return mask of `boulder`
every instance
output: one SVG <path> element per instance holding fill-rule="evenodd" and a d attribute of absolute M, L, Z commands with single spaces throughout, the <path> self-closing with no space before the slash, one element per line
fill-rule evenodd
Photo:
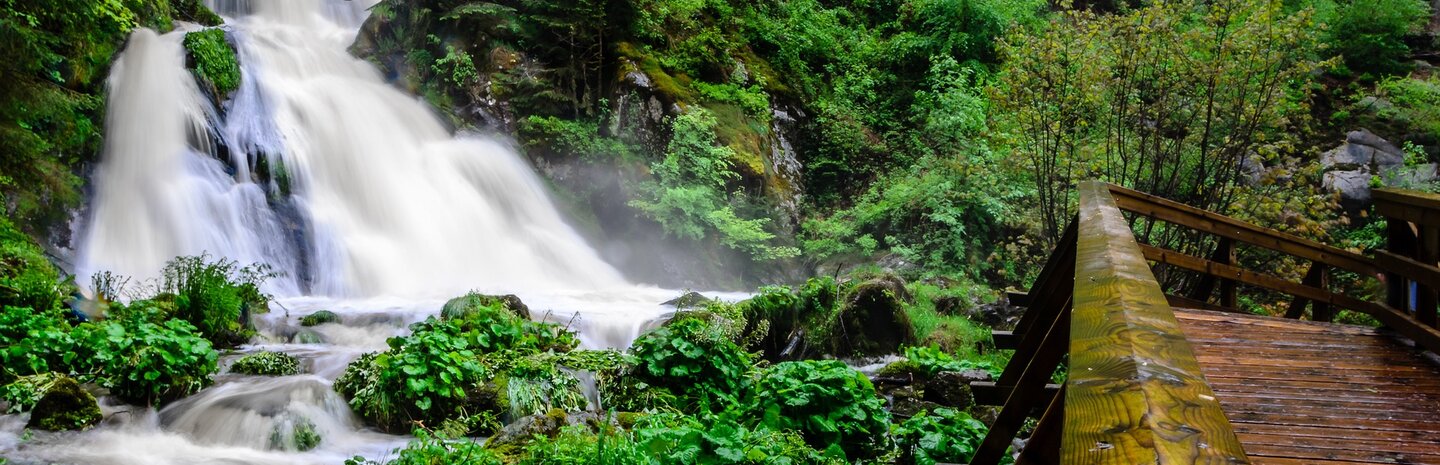
<path fill-rule="evenodd" d="M 1011 305 L 1006 298 L 994 303 L 976 306 L 964 315 L 970 320 L 995 329 L 1004 330 L 1012 329 L 1019 321 L 1026 310 L 1022 307 Z"/>
<path fill-rule="evenodd" d="M 916 337 L 913 327 L 905 310 L 905 306 L 913 302 L 903 280 L 894 275 L 884 275 L 858 284 L 848 293 L 838 316 L 838 327 L 833 329 L 832 341 L 833 355 L 842 356 L 877 356 L 897 353 L 903 345 L 915 345 Z"/>
<path fill-rule="evenodd" d="M 321 344 L 325 343 L 324 338 L 316 331 L 308 329 L 304 329 L 295 333 L 291 338 L 291 342 L 297 344 Z"/>
<path fill-rule="evenodd" d="M 504 427 L 493 435 L 485 442 L 484 447 L 502 453 L 521 450 L 536 437 L 555 437 L 564 426 L 585 424 L 595 429 L 606 423 L 618 427 L 618 423 L 612 415 L 593 412 L 583 412 L 567 413 L 557 408 L 545 414 L 522 417 Z"/>
<path fill-rule="evenodd" d="M 970 388 L 970 383 L 976 381 L 985 381 L 990 379 L 990 374 L 977 370 L 970 370 L 961 372 L 943 372 L 936 374 L 934 378 L 925 384 L 923 400 L 948 407 L 960 409 L 966 409 L 974 405 L 974 398 Z"/>
<path fill-rule="evenodd" d="M 703 306 L 713 300 L 697 292 L 690 291 L 674 299 L 661 303 L 661 305 L 672 306 L 678 309 L 694 308 Z"/>
<path fill-rule="evenodd" d="M 445 303 L 441 312 L 442 319 L 462 318 L 472 312 L 479 307 L 492 307 L 497 305 L 524 319 L 530 319 L 531 317 L 529 309 L 518 296 L 512 294 L 506 295 L 489 295 L 472 292 L 463 296 L 452 299 Z"/>
<path fill-rule="evenodd" d="M 327 310 L 319 310 L 300 319 L 300 325 L 307 327 L 315 326 L 328 323 L 339 323 L 340 319 L 338 315 L 331 311 Z"/>
<path fill-rule="evenodd" d="M 102 418 L 102 413 L 94 396 L 82 389 L 78 382 L 71 378 L 62 376 L 50 385 L 33 409 L 27 427 L 37 429 L 51 431 L 78 430 L 97 424 Z"/>

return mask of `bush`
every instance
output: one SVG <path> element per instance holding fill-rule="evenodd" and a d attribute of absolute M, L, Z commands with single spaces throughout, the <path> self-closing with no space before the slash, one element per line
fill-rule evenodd
<path fill-rule="evenodd" d="M 178 317 L 193 324 L 203 335 L 218 347 L 231 347 L 245 342 L 252 332 L 247 328 L 249 314 L 267 312 L 269 297 L 259 290 L 265 280 L 275 276 L 266 265 L 254 265 L 239 267 L 236 262 L 221 258 L 212 261 L 208 255 L 175 257 L 168 262 L 163 270 L 162 292 L 173 294 Z"/>
<path fill-rule="evenodd" d="M 82 360 L 92 368 L 89 372 L 98 372 L 97 382 L 118 398 L 132 404 L 159 406 L 197 392 L 212 383 L 211 377 L 216 371 L 217 354 L 208 341 L 201 337 L 194 326 L 182 320 L 169 320 L 159 325 L 139 315 L 126 318 L 79 325 L 72 333 Z M 88 372 L 78 368 L 76 372 Z"/>
<path fill-rule="evenodd" d="M 941 372 L 955 372 L 971 370 L 983 370 L 989 372 L 994 376 L 998 376 L 1002 368 L 989 361 L 960 360 L 945 352 L 937 347 L 931 346 L 927 347 L 910 347 L 905 349 L 905 356 L 909 361 L 913 362 L 929 376 L 933 376 Z"/>
<path fill-rule="evenodd" d="M 230 370 L 233 373 L 262 376 L 287 376 L 301 373 L 298 360 L 294 357 L 284 353 L 265 351 L 243 356 L 231 365 Z"/>
<path fill-rule="evenodd" d="M 524 456 L 516 464 L 521 465 L 631 465 L 651 463 L 650 458 L 634 440 L 629 432 L 621 431 L 604 425 L 598 434 L 585 425 L 573 425 L 562 428 L 558 435 L 553 438 L 538 436 L 526 446 Z"/>
<path fill-rule="evenodd" d="M 1390 74 L 1404 71 L 1409 66 L 1401 61 L 1410 55 L 1410 50 L 1403 40 L 1406 36 L 1418 32 L 1429 17 L 1429 5 L 1421 0 L 1340 0 L 1333 3 L 1325 1 L 1317 2 L 1327 15 L 1319 19 L 1322 24 L 1328 24 L 1326 41 L 1333 46 L 1332 50 L 1342 56 L 1350 70 Z"/>
<path fill-rule="evenodd" d="M 901 450 L 901 458 L 899 463 L 918 465 L 934 465 L 938 463 L 968 463 L 987 433 L 985 425 L 964 412 L 943 408 L 928 412 L 921 412 L 894 427 L 893 434 Z"/>
<path fill-rule="evenodd" d="M 762 426 L 775 430 L 795 430 L 801 432 L 811 446 L 832 453 L 842 451 L 850 460 L 873 459 L 888 449 L 889 414 L 884 410 L 885 400 L 879 397 L 868 378 L 838 360 L 783 362 L 766 369 L 760 376 L 745 407 Z"/>
<path fill-rule="evenodd" d="M 527 148 L 544 147 L 558 155 L 576 157 L 585 160 L 629 159 L 632 155 L 630 147 L 618 139 L 600 135 L 598 123 L 588 121 L 575 121 L 548 116 L 544 117 L 533 115 L 521 121 L 518 130 L 518 135 Z"/>
<path fill-rule="evenodd" d="M 675 419 L 659 416 L 660 420 L 673 420 L 667 424 L 652 419 L 644 422 L 649 424 L 637 428 L 635 434 L 645 449 L 653 452 L 655 461 L 664 465 L 837 465 L 846 463 L 843 459 L 821 453 L 808 446 L 801 435 L 793 431 L 778 431 L 761 428 L 750 428 L 731 419 L 719 419 L 703 422 L 691 417 Z"/>
<path fill-rule="evenodd" d="M 463 411 L 484 409 L 472 401 L 478 397 L 482 384 L 491 378 L 492 372 L 480 363 L 475 340 L 476 333 L 463 331 L 459 325 L 432 319 L 411 325 L 412 335 L 389 339 L 390 351 L 370 357 L 364 357 L 352 363 L 336 382 L 337 390 L 350 393 L 350 404 L 359 415 L 387 432 L 400 433 L 408 431 L 412 422 L 434 425 L 462 416 Z"/>
<path fill-rule="evenodd" d="M 630 381 L 656 386 L 673 392 L 684 405 L 671 405 L 684 411 L 716 411 L 736 402 L 747 386 L 747 373 L 751 365 L 750 356 L 734 343 L 695 320 L 687 320 L 643 334 L 630 348 L 637 362 Z"/>
<path fill-rule="evenodd" d="M 837 323 L 839 290 L 836 281 L 829 277 L 810 278 L 797 291 L 783 286 L 768 286 L 760 288 L 755 296 L 738 304 L 750 326 L 757 330 L 763 321 L 764 335 L 750 348 L 761 350 L 767 359 L 772 360 L 801 357 L 816 349 L 824 350 L 830 347 L 829 340 Z M 791 338 L 803 335 L 803 345 L 791 348 Z M 797 350 L 797 353 L 781 353 L 787 349 Z"/>
<path fill-rule="evenodd" d="M 205 29 L 187 33 L 184 38 L 183 45 L 188 52 L 193 65 L 193 71 L 201 81 L 210 83 L 218 93 L 217 97 L 222 97 L 231 93 L 239 88 L 241 81 L 241 72 L 235 52 L 226 39 L 224 30 L 218 29 Z"/>
<path fill-rule="evenodd" d="M 497 378 L 495 384 L 502 397 L 497 403 L 508 408 L 508 412 L 512 418 L 544 414 L 554 409 L 570 412 L 583 410 L 587 405 L 588 401 L 580 389 L 579 380 L 572 374 L 561 369 L 555 358 L 539 354 L 543 356 L 521 357 L 507 361 L 504 375 Z"/>
<path fill-rule="evenodd" d="M 26 307 L 40 311 L 47 311 L 59 308 L 63 297 L 59 283 L 59 273 L 46 257 L 43 250 L 28 236 L 16 229 L 8 220 L 0 216 L 0 306 Z"/>
<path fill-rule="evenodd" d="M 60 312 L 54 309 L 38 311 L 25 307 L 4 306 L 0 311 L 0 383 L 7 382 L 15 377 L 41 374 L 51 371 L 67 372 L 74 355 L 72 351 L 74 344 L 70 334 L 70 326 L 63 318 Z"/>

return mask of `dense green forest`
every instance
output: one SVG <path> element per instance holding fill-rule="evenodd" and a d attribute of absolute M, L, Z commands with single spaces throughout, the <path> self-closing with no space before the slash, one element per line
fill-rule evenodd
<path fill-rule="evenodd" d="M 1075 212 L 1077 182 L 1103 180 L 1360 253 L 1381 245 L 1385 225 L 1368 210 L 1369 188 L 1386 186 L 1436 191 L 1440 146 L 1439 23 L 1423 0 L 1218 0 L 1051 2 L 1028 0 L 383 0 L 373 7 L 350 52 L 374 65 L 393 84 L 424 98 L 456 133 L 494 133 L 514 141 L 582 235 L 593 242 L 651 244 L 654 255 L 619 265 L 634 280 L 678 289 L 747 291 L 738 302 L 683 295 L 674 318 L 640 335 L 627 349 L 583 350 L 577 333 L 509 296 L 468 294 L 347 365 L 332 385 L 367 429 L 415 438 L 386 456 L 356 456 L 346 464 L 704 464 L 965 463 L 998 411 L 974 403 L 967 382 L 995 377 L 1009 358 L 989 337 L 1017 319 L 1002 293 L 1029 287 Z M 243 349 L 258 336 L 251 319 L 274 306 L 262 287 L 276 275 L 269 267 L 206 255 L 174 258 L 160 271 L 161 281 L 138 292 L 122 275 L 70 276 L 63 255 L 105 143 L 105 77 L 131 31 L 199 23 L 184 39 L 188 62 L 203 90 L 220 101 L 241 88 L 239 58 L 218 17 L 198 0 L 4 0 L 0 10 L 0 163 L 0 404 L 38 430 L 92 429 L 103 417 L 92 392 L 103 392 L 125 404 L 159 408 L 180 401 L 230 375 L 283 376 L 301 374 L 304 365 L 285 352 Z M 326 440 L 309 421 L 296 420 L 271 435 L 271 449 L 307 452 Z M 1146 229 L 1138 237 L 1185 252 L 1210 246 L 1191 234 Z M 1277 276 L 1298 281 L 1306 268 L 1292 258 L 1240 257 Z M 1261 295 L 1243 299 L 1243 310 L 1264 315 L 1283 313 L 1283 301 Z M 1335 161 L 1351 145 L 1374 147 L 1395 160 Z M 323 310 L 294 315 L 303 328 L 338 323 L 342 316 Z M 1360 298 L 1379 294 L 1340 277 L 1337 286 Z M 1364 314 L 1340 312 L 1344 322 L 1377 325 Z M 592 408 L 581 381 L 592 382 L 601 409 Z"/>

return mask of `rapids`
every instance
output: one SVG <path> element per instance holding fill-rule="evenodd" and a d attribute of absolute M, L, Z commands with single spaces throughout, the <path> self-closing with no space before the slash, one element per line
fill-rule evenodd
<path fill-rule="evenodd" d="M 154 279 L 167 260 L 179 255 L 207 254 L 247 263 L 266 263 L 283 274 L 264 289 L 277 297 L 269 313 L 254 316 L 259 336 L 240 351 L 279 350 L 301 358 L 305 375 L 271 378 L 231 375 L 224 368 L 238 356 L 224 355 L 216 385 L 160 411 L 108 403 L 103 425 L 81 433 L 22 433 L 25 416 L 0 416 L 0 455 L 16 463 L 117 464 L 338 464 L 357 454 L 380 459 L 407 439 L 366 431 L 329 385 L 348 363 L 362 353 L 385 349 L 385 339 L 438 312 L 445 299 L 473 290 L 520 295 L 534 316 L 576 329 L 585 348 L 623 347 L 674 310 L 657 304 L 681 292 L 631 284 L 567 225 L 548 197 L 543 182 L 507 142 L 476 135 L 453 136 L 425 103 L 388 85 L 374 68 L 346 52 L 375 0 L 207 0 L 225 18 L 227 35 L 237 46 L 243 72 L 241 88 L 217 109 L 185 69 L 184 26 L 168 34 L 137 30 L 111 71 L 103 160 L 95 175 L 91 212 L 79 221 L 76 274 L 82 283 L 93 273 L 107 271 L 144 281 Z M 297 453 L 290 435 L 302 422 L 324 438 L 317 449 Z M 342 322 L 301 329 L 297 319 L 321 308 L 339 313 Z M 268 168 L 270 182 L 251 174 Z M 287 178 L 288 192 L 273 179 Z"/>

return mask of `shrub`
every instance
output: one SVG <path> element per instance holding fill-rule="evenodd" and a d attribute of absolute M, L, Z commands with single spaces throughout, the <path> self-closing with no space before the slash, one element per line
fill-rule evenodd
<path fill-rule="evenodd" d="M 26 307 L 40 311 L 46 311 L 59 308 L 63 297 L 59 283 L 59 273 L 46 257 L 43 250 L 29 237 L 15 228 L 7 219 L 0 217 L 0 306 Z"/>
<path fill-rule="evenodd" d="M 231 365 L 230 371 L 234 373 L 263 376 L 288 376 L 300 373 L 299 361 L 294 357 L 284 353 L 265 351 L 243 356 Z"/>
<path fill-rule="evenodd" d="M 666 465 L 837 465 L 846 463 L 841 458 L 824 454 L 810 447 L 799 433 L 792 431 L 779 431 L 762 428 L 751 428 L 731 419 L 724 418 L 703 422 L 692 417 L 673 418 L 661 415 L 658 420 L 673 420 L 666 424 L 651 418 L 641 422 L 646 424 L 637 428 L 635 433 L 644 448 L 652 452 L 656 462 Z"/>
<path fill-rule="evenodd" d="M 230 94 L 239 88 L 241 81 L 241 72 L 235 52 L 226 39 L 224 30 L 219 29 L 206 29 L 187 33 L 184 38 L 183 45 L 188 52 L 193 64 L 193 71 L 201 81 L 210 83 L 218 92 L 220 97 Z"/>
<path fill-rule="evenodd" d="M 8 409 L 2 413 L 9 414 L 20 413 L 32 409 L 45 393 L 59 380 L 65 376 L 54 373 L 44 373 L 33 375 L 23 376 L 0 386 L 0 400 L 8 404 Z"/>
<path fill-rule="evenodd" d="M 901 450 L 901 463 L 920 465 L 934 465 L 938 463 L 968 463 L 987 433 L 985 425 L 964 412 L 942 408 L 929 412 L 921 412 L 893 428 L 893 434 Z"/>
<path fill-rule="evenodd" d="M 432 319 L 411 325 L 412 335 L 389 338 L 390 351 L 370 357 L 364 357 L 352 363 L 336 382 L 337 390 L 349 392 L 351 405 L 357 413 L 385 431 L 394 433 L 407 431 L 412 421 L 437 426 L 446 420 L 460 417 L 467 409 L 476 407 L 472 402 L 484 382 L 490 379 L 492 373 L 478 361 L 476 332 L 465 332 L 459 325 Z"/>
<path fill-rule="evenodd" d="M 70 327 L 57 309 L 38 311 L 25 307 L 4 306 L 0 311 L 0 384 L 18 376 L 36 375 L 52 371 L 67 371 L 73 356 L 72 350 L 74 346 L 70 333 Z"/>
<path fill-rule="evenodd" d="M 516 463 L 520 465 L 631 465 L 651 463 L 650 458 L 629 433 L 606 426 L 597 434 L 586 425 L 573 425 L 562 428 L 556 437 L 538 436 L 526 446 L 524 456 Z"/>
<path fill-rule="evenodd" d="M 1403 40 L 1406 36 L 1419 31 L 1429 17 L 1429 8 L 1426 1 L 1418 0 L 1342 0 L 1334 2 L 1333 13 L 1320 20 L 1329 26 L 1327 30 L 1327 42 L 1333 46 L 1332 50 L 1342 56 L 1350 69 L 1363 72 L 1394 73 L 1403 71 L 1407 66 L 1402 62 L 1411 52 Z"/>
<path fill-rule="evenodd" d="M 759 420 L 760 425 L 775 430 L 795 430 L 801 432 L 812 447 L 834 453 L 841 450 L 851 460 L 876 458 L 888 447 L 889 414 L 884 409 L 885 401 L 879 397 L 868 378 L 838 360 L 783 362 L 766 369 L 759 378 L 746 404 L 746 410 Z"/>
<path fill-rule="evenodd" d="M 244 343 L 251 334 L 246 325 L 249 313 L 262 313 L 268 310 L 269 297 L 259 290 L 264 281 L 276 275 L 265 265 L 238 266 L 236 262 L 221 258 L 212 261 L 208 255 L 175 257 L 167 263 L 163 271 L 162 292 L 173 294 L 178 317 L 193 324 L 207 338 L 218 347 L 228 347 Z"/>
<path fill-rule="evenodd" d="M 587 405 L 588 401 L 580 390 L 579 381 L 574 375 L 561 369 L 552 357 L 524 357 L 511 361 L 503 377 L 496 379 L 497 388 L 503 397 L 497 404 L 507 406 L 512 419 L 530 415 L 540 415 L 555 409 L 568 412 L 583 410 Z"/>
<path fill-rule="evenodd" d="M 494 317 L 497 312 L 507 312 L 512 316 L 527 320 L 530 316 L 528 307 L 516 295 L 488 295 L 475 292 L 470 292 L 465 295 L 448 300 L 443 306 L 441 312 L 441 320 L 465 319 L 478 311 L 478 317 Z M 500 318 L 510 319 L 502 314 Z"/>
<path fill-rule="evenodd" d="M 532 115 L 521 121 L 517 133 L 527 148 L 545 147 L 558 155 L 577 157 L 583 160 L 591 160 L 626 159 L 632 157 L 631 148 L 619 139 L 600 135 L 599 125 L 591 121 L 576 121 L 547 116 Z"/>
<path fill-rule="evenodd" d="M 734 343 L 695 320 L 687 320 L 646 333 L 634 342 L 630 350 L 637 361 L 633 374 L 634 381 L 663 388 L 675 393 L 686 405 L 676 405 L 687 411 L 717 410 L 735 402 L 748 384 L 746 376 L 751 364 L 750 356 Z"/>
<path fill-rule="evenodd" d="M 215 374 L 217 355 L 210 343 L 199 335 L 195 327 L 185 321 L 171 319 L 159 325 L 139 315 L 123 319 L 81 324 L 73 332 L 77 352 L 85 352 L 81 357 L 98 372 L 97 382 L 121 400 L 140 405 L 161 405 L 197 392 L 212 383 L 211 375 Z"/>
<path fill-rule="evenodd" d="M 838 285 L 834 279 L 829 277 L 810 278 L 799 290 L 781 286 L 768 286 L 760 288 L 755 296 L 738 304 L 750 326 L 755 330 L 761 321 L 767 326 L 763 336 L 750 348 L 761 350 L 767 359 L 776 360 L 786 357 L 797 357 L 812 349 L 829 347 L 827 339 L 836 325 L 838 312 Z M 791 338 L 802 334 L 804 346 L 791 348 Z M 802 353 L 783 354 L 786 349 L 798 350 Z"/>

